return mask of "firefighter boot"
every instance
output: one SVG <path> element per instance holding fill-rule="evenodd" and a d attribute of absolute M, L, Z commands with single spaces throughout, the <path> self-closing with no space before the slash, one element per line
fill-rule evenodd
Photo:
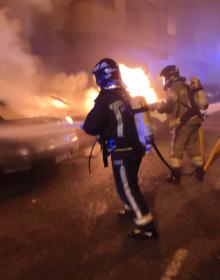
<path fill-rule="evenodd" d="M 168 176 L 167 181 L 167 182 L 175 184 L 180 184 L 181 182 L 181 177 L 180 168 L 173 168 L 170 175 Z"/>
<path fill-rule="evenodd" d="M 145 240 L 154 239 L 158 239 L 158 234 L 154 220 L 148 224 L 143 226 L 139 226 L 132 231 L 128 234 L 128 237 L 135 240 Z"/>
<path fill-rule="evenodd" d="M 204 177 L 204 171 L 203 167 L 196 167 L 195 171 L 195 175 L 198 180 L 198 181 L 202 182 Z"/>

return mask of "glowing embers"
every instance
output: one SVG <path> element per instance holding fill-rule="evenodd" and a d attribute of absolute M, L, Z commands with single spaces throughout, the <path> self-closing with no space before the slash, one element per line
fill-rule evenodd
<path fill-rule="evenodd" d="M 142 96 L 146 99 L 147 103 L 153 103 L 158 101 L 157 95 L 156 95 L 155 91 L 151 88 L 149 79 L 145 72 L 140 68 L 130 68 L 123 64 L 119 65 L 123 82 L 124 82 L 127 88 L 127 89 L 132 97 L 137 96 Z"/>

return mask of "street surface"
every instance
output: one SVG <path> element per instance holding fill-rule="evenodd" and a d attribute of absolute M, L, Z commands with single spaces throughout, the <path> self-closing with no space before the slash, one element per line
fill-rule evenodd
<path fill-rule="evenodd" d="M 154 152 L 145 157 L 139 174 L 141 187 L 156 219 L 159 228 L 160 240 L 142 241 L 129 240 L 126 235 L 133 225 L 128 222 L 120 223 L 117 218 L 117 211 L 121 208 L 121 204 L 116 194 L 110 168 L 104 169 L 100 155 L 93 158 L 91 163 L 92 175 L 88 171 L 88 159 L 82 152 L 69 163 L 65 163 L 57 168 L 51 166 L 43 167 L 31 172 L 2 176 L 0 186 L 0 280 L 111 280 L 143 280 L 188 280 L 220 280 L 220 190 L 219 159 L 210 167 L 203 183 L 198 183 L 194 177 L 183 177 L 181 186 L 168 185 L 165 180 L 168 170 L 161 162 Z M 206 159 L 212 147 L 219 137 L 219 129 L 218 122 L 220 115 L 208 119 L 205 130 Z M 169 138 L 167 129 L 156 138 L 158 146 L 167 159 L 169 147 Z M 191 171 L 192 168 L 186 158 L 184 171 Z"/>

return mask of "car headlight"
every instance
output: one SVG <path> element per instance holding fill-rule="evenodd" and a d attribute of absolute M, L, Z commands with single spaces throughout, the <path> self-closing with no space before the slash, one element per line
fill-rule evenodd
<path fill-rule="evenodd" d="M 73 117 L 67 116 L 65 118 L 67 122 L 67 123 L 72 124 L 74 123 L 73 119 L 71 118 Z"/>

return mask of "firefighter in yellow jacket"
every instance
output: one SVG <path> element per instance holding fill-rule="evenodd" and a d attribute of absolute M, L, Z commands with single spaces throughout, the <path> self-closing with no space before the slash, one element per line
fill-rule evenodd
<path fill-rule="evenodd" d="M 155 109 L 160 113 L 167 113 L 172 134 L 172 141 L 170 155 L 170 164 L 173 169 L 168 179 L 168 182 L 178 184 L 181 180 L 181 168 L 184 150 L 185 151 L 194 164 L 196 177 L 200 181 L 202 181 L 204 176 L 202 156 L 200 152 L 199 145 L 198 131 L 201 125 L 203 118 L 200 110 L 206 110 L 208 107 L 208 101 L 205 93 L 199 79 L 195 77 L 191 79 L 189 84 L 186 83 L 186 79 L 180 76 L 179 70 L 176 65 L 169 65 L 161 70 L 160 76 L 163 77 L 164 83 L 164 88 L 166 95 L 165 101 L 156 104 L 152 106 L 152 110 Z"/>

